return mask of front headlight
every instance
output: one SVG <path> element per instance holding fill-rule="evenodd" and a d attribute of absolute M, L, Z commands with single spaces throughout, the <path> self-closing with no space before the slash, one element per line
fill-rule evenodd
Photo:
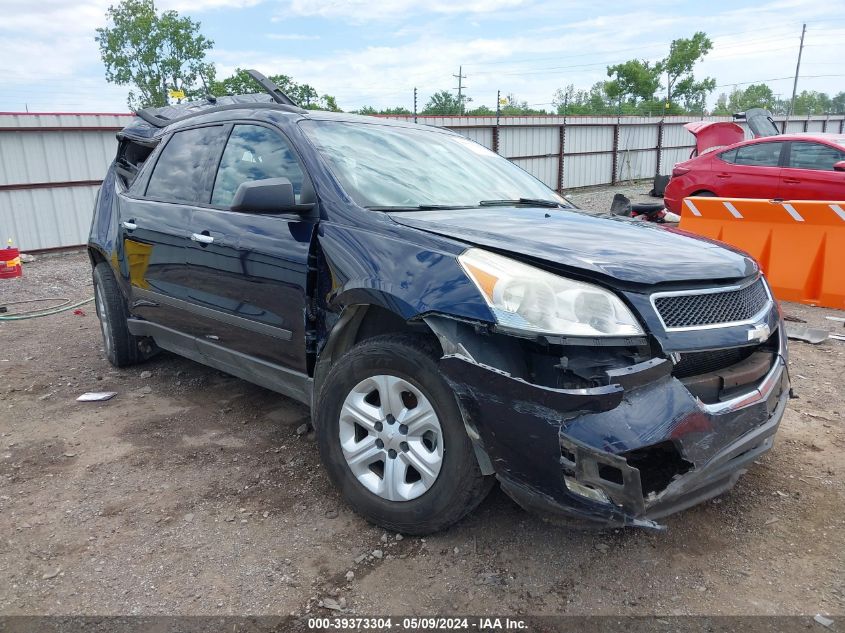
<path fill-rule="evenodd" d="M 508 258 L 473 247 L 457 257 L 465 271 L 482 293 L 500 325 L 510 328 L 564 336 L 635 336 L 645 334 L 634 316 L 617 296 L 597 286 L 564 278 Z"/>

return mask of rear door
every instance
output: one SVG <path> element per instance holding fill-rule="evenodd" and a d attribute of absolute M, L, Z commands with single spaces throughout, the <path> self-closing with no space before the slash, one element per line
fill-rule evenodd
<path fill-rule="evenodd" d="M 130 299 L 133 314 L 184 333 L 192 333 L 193 317 L 184 310 L 189 292 L 186 251 L 189 224 L 193 206 L 210 195 L 213 162 L 225 141 L 225 127 L 219 125 L 177 131 L 164 141 L 157 155 L 150 157 L 154 163 L 149 177 L 138 177 L 127 193 L 120 196 L 119 228 L 123 275 L 128 278 Z"/>
<path fill-rule="evenodd" d="M 762 141 L 755 143 L 750 143 L 722 153 L 713 162 L 713 174 L 715 181 L 715 193 L 722 197 L 755 198 L 765 198 L 772 199 L 779 196 L 781 169 L 781 160 L 786 144 L 780 141 Z"/>
<path fill-rule="evenodd" d="M 845 172 L 838 172 L 833 170 L 834 163 L 845 160 L 845 151 L 830 145 L 807 141 L 794 141 L 790 143 L 789 155 L 782 174 L 783 187 L 781 197 L 792 200 L 845 200 Z"/>
<path fill-rule="evenodd" d="M 312 190 L 302 165 L 288 140 L 276 128 L 250 123 L 236 123 L 232 129 L 217 170 L 209 206 L 193 210 L 190 222 L 191 232 L 187 253 L 190 282 L 189 298 L 201 331 L 197 336 L 214 345 L 304 373 L 306 369 L 305 358 L 306 286 L 309 248 L 316 222 L 311 215 L 304 217 L 296 213 L 258 214 L 230 211 L 230 205 L 240 183 L 268 178 L 287 177 L 292 183 L 299 203 L 304 189 Z"/>

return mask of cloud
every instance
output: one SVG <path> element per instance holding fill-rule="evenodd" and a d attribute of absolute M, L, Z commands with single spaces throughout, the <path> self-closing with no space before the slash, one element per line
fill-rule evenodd
<path fill-rule="evenodd" d="M 434 0 L 422 3 L 417 0 L 337 0 L 330 2 L 316 2 L 312 0 L 287 0 L 282 9 L 283 15 L 344 19 L 359 23 L 396 18 L 403 18 L 424 13 L 459 15 L 460 14 L 490 14 L 528 4 L 528 0 L 468 0 L 464 1 Z"/>
<path fill-rule="evenodd" d="M 266 37 L 273 40 L 292 41 L 304 41 L 317 40 L 321 39 L 319 35 L 313 35 L 290 33 L 267 33 Z"/>

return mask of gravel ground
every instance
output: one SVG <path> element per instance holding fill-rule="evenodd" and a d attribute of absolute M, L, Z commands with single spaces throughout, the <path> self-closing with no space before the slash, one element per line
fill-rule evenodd
<path fill-rule="evenodd" d="M 655 203 L 662 202 L 662 198 L 657 198 L 647 195 L 653 186 L 653 180 L 638 180 L 640 181 L 627 182 L 615 187 L 604 186 L 590 187 L 564 191 L 564 195 L 582 209 L 599 213 L 609 213 L 613 198 L 616 193 L 621 193 L 635 203 Z"/>
<path fill-rule="evenodd" d="M 585 532 L 549 525 L 519 508 L 497 489 L 475 512 L 447 531 L 424 539 L 388 533 L 367 523 L 345 506 L 321 467 L 313 435 L 300 433 L 309 413 L 301 404 L 168 353 L 143 365 L 117 371 L 104 360 L 92 303 L 82 311 L 0 325 L 0 614 L 338 614 L 323 606 L 341 607 L 346 614 L 445 614 L 456 613 L 606 615 L 685 614 L 845 614 L 845 432 L 843 428 L 845 344 L 832 340 L 816 347 L 796 342 L 791 348 L 791 370 L 797 396 L 788 409 L 773 451 L 758 461 L 730 493 L 668 519 L 663 534 L 633 529 Z M 23 279 L 0 281 L 0 302 L 54 296 L 81 299 L 92 295 L 89 265 L 83 252 L 72 252 L 27 263 Z M 820 328 L 842 328 L 822 317 L 840 312 L 787 304 L 784 311 Z M 102 403 L 76 403 L 80 392 L 116 390 L 116 398 Z M 578 192 L 601 205 L 608 194 Z"/>

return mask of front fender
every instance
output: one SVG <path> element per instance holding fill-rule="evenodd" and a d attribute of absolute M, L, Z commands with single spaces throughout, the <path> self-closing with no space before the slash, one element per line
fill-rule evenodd
<path fill-rule="evenodd" d="M 408 321 L 432 311 L 478 321 L 494 322 L 494 317 L 474 284 L 466 275 L 457 260 L 457 255 L 462 249 L 458 247 L 454 253 L 439 247 L 443 244 L 432 239 L 430 243 L 424 238 L 418 240 L 404 239 L 396 234 L 388 235 L 361 228 L 321 222 L 319 243 L 327 265 L 328 287 L 325 302 L 329 311 L 340 312 L 344 306 L 358 304 L 375 304 L 390 310 Z M 421 237 L 423 233 L 413 232 L 413 237 Z"/>

